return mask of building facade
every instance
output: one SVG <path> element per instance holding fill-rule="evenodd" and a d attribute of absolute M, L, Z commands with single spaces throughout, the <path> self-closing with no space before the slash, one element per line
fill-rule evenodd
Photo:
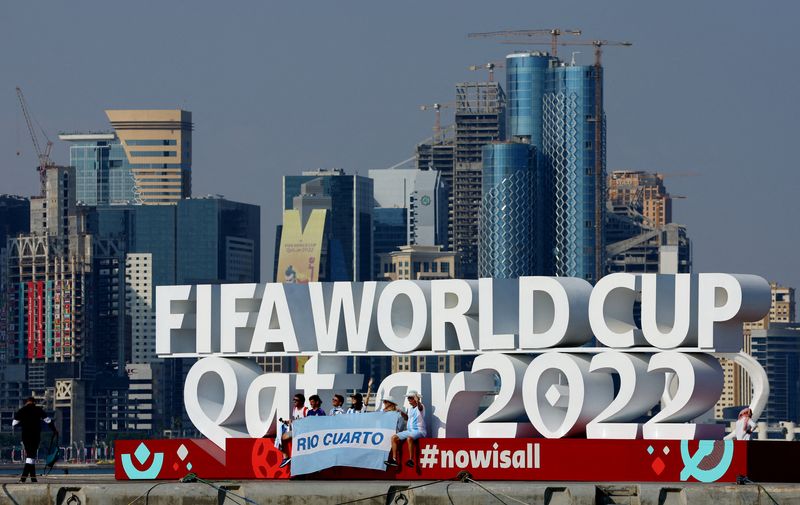
<path fill-rule="evenodd" d="M 95 206 L 134 204 L 154 205 L 175 204 L 178 200 L 191 197 L 192 135 L 193 126 L 191 112 L 180 110 L 107 110 L 106 114 L 114 129 L 114 133 L 77 133 L 61 134 L 59 138 L 70 143 L 70 165 L 76 168 L 77 184 L 77 200 L 78 204 Z"/>
<path fill-rule="evenodd" d="M 405 244 L 426 245 L 446 245 L 448 229 L 448 204 L 449 192 L 440 172 L 435 170 L 403 169 L 369 170 L 369 177 L 373 180 L 375 204 L 375 208 L 402 208 L 407 210 L 408 216 L 407 220 L 408 224 L 407 235 Z"/>
<path fill-rule="evenodd" d="M 121 142 L 114 133 L 77 133 L 75 134 L 60 134 L 59 139 L 70 143 L 70 165 L 76 168 L 76 178 L 77 204 L 93 206 L 134 204 L 137 200 L 136 184 L 131 169 L 131 164 L 124 150 Z"/>
<path fill-rule="evenodd" d="M 10 286 L 7 276 L 7 241 L 16 237 L 21 234 L 28 234 L 30 230 L 30 199 L 14 195 L 0 195 L 0 379 L 2 379 L 2 370 L 7 364 L 9 339 L 8 316 L 8 299 Z"/>
<path fill-rule="evenodd" d="M 457 253 L 442 250 L 441 246 L 402 246 L 397 250 L 382 254 L 380 272 L 377 280 L 389 281 L 400 280 L 431 280 L 453 278 L 459 278 L 460 270 L 459 257 Z"/>
<path fill-rule="evenodd" d="M 771 323 L 768 329 L 752 329 L 752 355 L 761 365 L 765 369 L 770 387 L 770 393 L 768 401 L 759 419 L 773 425 L 782 421 L 800 422 L 800 326 L 794 323 Z"/>
<path fill-rule="evenodd" d="M 442 250 L 441 246 L 403 246 L 399 250 L 381 255 L 381 264 L 379 280 L 389 281 L 400 280 L 431 280 L 453 278 L 459 278 L 459 259 L 457 253 Z M 391 356 L 391 373 L 406 372 L 454 373 L 471 367 L 471 358 L 461 356 L 450 355 L 446 356 Z"/>
<path fill-rule="evenodd" d="M 538 221 L 540 217 L 541 203 L 537 191 L 537 172 L 535 162 L 535 148 L 527 143 L 502 142 L 487 145 L 483 147 L 482 202 L 480 215 L 479 270 L 480 277 L 504 278 L 517 278 L 521 276 L 538 275 L 543 272 L 537 267 L 540 258 L 547 252 L 540 249 L 543 238 Z"/>
<path fill-rule="evenodd" d="M 375 261 L 373 278 L 377 280 L 380 276 L 381 255 L 387 253 L 397 250 L 408 243 L 408 209 L 388 207 L 389 208 L 377 207 L 373 209 L 374 229 L 374 251 Z"/>
<path fill-rule="evenodd" d="M 672 222 L 672 198 L 667 191 L 664 185 L 664 178 L 662 174 L 639 171 L 614 170 L 608 177 L 608 199 L 612 207 L 632 207 L 640 209 L 644 223 L 649 226 L 655 228 Z"/>
<path fill-rule="evenodd" d="M 509 108 L 509 134 L 511 139 L 529 142 L 536 149 L 539 168 L 542 174 L 542 194 L 549 195 L 550 201 L 543 216 L 549 241 L 542 250 L 552 251 L 543 261 L 544 270 L 553 275 L 579 277 L 594 282 L 604 273 L 605 153 L 605 119 L 602 110 L 602 67 L 569 65 L 541 51 L 509 54 L 506 59 Z"/>
<path fill-rule="evenodd" d="M 373 218 L 374 199 L 372 178 L 355 175 L 348 175 L 341 169 L 308 171 L 299 176 L 283 176 L 283 211 L 301 210 L 301 232 L 305 227 L 311 210 L 326 210 L 322 245 L 325 256 L 324 262 L 318 259 L 320 280 L 335 281 L 367 281 L 372 279 L 374 263 Z M 287 231 L 285 222 L 281 242 Z M 281 245 L 277 250 L 279 255 L 284 253 Z M 282 279 L 278 274 L 284 272 L 276 272 L 276 279 Z"/>
<path fill-rule="evenodd" d="M 506 113 L 506 96 L 501 86 L 495 82 L 482 83 L 461 83 L 456 85 L 456 91 L 454 169 L 452 193 L 453 197 L 451 224 L 452 228 L 452 248 L 461 257 L 461 275 L 465 278 L 478 278 L 479 218 L 482 196 L 483 145 L 505 139 Z"/>
<path fill-rule="evenodd" d="M 447 235 L 446 240 L 440 239 L 445 250 L 451 249 L 453 240 L 452 234 L 453 200 L 454 154 L 454 139 L 450 137 L 441 139 L 434 139 L 429 143 L 424 142 L 417 145 L 415 152 L 417 168 L 421 170 L 436 170 L 440 175 L 441 182 L 448 194 L 447 211 Z M 447 128 L 445 132 L 452 132 L 453 129 Z"/>

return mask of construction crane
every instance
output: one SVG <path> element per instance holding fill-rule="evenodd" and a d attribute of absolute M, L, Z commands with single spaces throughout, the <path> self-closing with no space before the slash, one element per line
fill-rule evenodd
<path fill-rule="evenodd" d="M 48 167 L 53 166 L 53 163 L 50 158 L 50 154 L 53 146 L 53 142 L 49 138 L 43 128 L 37 124 L 46 142 L 44 150 L 42 149 L 33 123 L 34 123 L 22 91 L 20 87 L 16 87 L 16 92 L 26 123 L 39 163 L 37 170 L 39 174 L 41 196 L 45 196 L 46 176 L 46 171 Z"/>
<path fill-rule="evenodd" d="M 497 68 L 505 68 L 504 63 L 500 62 L 489 62 L 482 65 L 471 65 L 466 68 L 471 71 L 484 70 L 484 69 L 488 70 L 488 82 L 494 82 L 494 70 Z"/>
<path fill-rule="evenodd" d="M 433 137 L 434 141 L 436 141 L 442 130 L 441 125 L 441 109 L 451 108 L 455 103 L 450 103 L 436 103 L 428 105 L 424 105 L 420 106 L 420 110 L 423 111 L 433 110 L 435 113 L 435 123 L 433 129 L 434 134 Z"/>
<path fill-rule="evenodd" d="M 595 60 L 594 65 L 598 67 L 602 64 L 602 48 L 605 46 L 612 46 L 629 47 L 633 45 L 631 42 L 623 41 L 595 40 L 589 41 L 566 41 L 558 42 L 557 45 L 564 46 L 593 46 L 595 49 Z M 503 40 L 501 44 L 524 45 L 547 45 L 549 42 L 539 41 L 535 41 L 531 42 L 527 41 L 509 40 Z"/>
<path fill-rule="evenodd" d="M 551 29 L 513 30 L 489 32 L 472 33 L 468 34 L 468 38 L 510 37 L 517 37 L 522 36 L 529 37 L 546 35 L 550 35 L 551 54 L 557 57 L 557 46 L 559 45 L 558 38 L 562 35 L 569 35 L 580 36 L 583 31 L 568 29 L 553 28 Z"/>

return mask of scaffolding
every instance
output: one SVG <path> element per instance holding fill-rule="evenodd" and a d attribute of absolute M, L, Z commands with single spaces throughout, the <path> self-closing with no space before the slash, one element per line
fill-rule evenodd
<path fill-rule="evenodd" d="M 505 132 L 505 114 L 506 100 L 503 90 L 497 82 L 480 82 L 478 83 L 460 83 L 456 85 L 456 95 L 454 165 L 453 183 L 452 187 L 453 201 L 451 220 L 453 250 L 461 254 L 462 278 L 476 278 L 478 271 L 479 210 L 481 205 L 482 179 L 482 150 L 484 145 L 502 140 Z"/>

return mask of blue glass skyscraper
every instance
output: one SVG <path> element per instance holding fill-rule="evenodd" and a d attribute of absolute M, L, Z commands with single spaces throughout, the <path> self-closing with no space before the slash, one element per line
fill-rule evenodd
<path fill-rule="evenodd" d="M 483 277 L 510 278 L 538 274 L 537 261 L 542 254 L 537 223 L 537 208 L 538 204 L 534 148 L 530 144 L 505 142 L 486 145 L 483 149 L 482 196 L 480 219 L 479 275 Z"/>
<path fill-rule="evenodd" d="M 133 204 L 136 199 L 134 178 L 126 155 L 119 139 L 112 133 L 100 133 L 96 134 L 62 134 L 59 138 L 70 142 L 70 165 L 76 168 L 76 188 L 78 204 L 97 206 Z"/>
<path fill-rule="evenodd" d="M 800 323 L 770 323 L 768 329 L 752 329 L 752 356 L 757 359 L 766 372 L 770 388 L 768 402 L 759 419 L 771 424 L 786 421 L 800 422 Z"/>
<path fill-rule="evenodd" d="M 324 277 L 325 281 L 366 281 L 372 279 L 373 269 L 373 216 L 374 200 L 372 179 L 362 176 L 345 174 L 343 169 L 308 171 L 298 176 L 283 176 L 283 201 L 285 210 L 294 209 L 294 198 L 303 195 L 303 185 L 307 184 L 307 196 L 321 196 L 330 199 L 330 211 L 326 223 L 327 265 L 321 265 L 325 270 Z"/>
<path fill-rule="evenodd" d="M 511 138 L 528 141 L 536 148 L 538 168 L 541 174 L 541 193 L 551 199 L 542 209 L 540 217 L 546 224 L 542 247 L 549 252 L 540 264 L 545 274 L 580 277 L 594 282 L 601 275 L 603 254 L 602 233 L 604 210 L 603 185 L 605 180 L 605 127 L 602 109 L 602 69 L 592 66 L 568 65 L 545 53 L 514 53 L 507 57 L 507 70 L 509 110 L 509 133 Z"/>

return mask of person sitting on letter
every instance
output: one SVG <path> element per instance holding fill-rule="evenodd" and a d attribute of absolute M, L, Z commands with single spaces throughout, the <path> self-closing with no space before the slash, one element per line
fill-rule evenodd
<path fill-rule="evenodd" d="M 412 390 L 406 394 L 410 407 L 407 414 L 401 411 L 400 413 L 403 419 L 407 420 L 407 429 L 392 436 L 392 444 L 391 457 L 384 463 L 388 466 L 398 466 L 397 457 L 398 447 L 401 440 L 407 440 L 408 458 L 406 465 L 410 467 L 414 467 L 414 441 L 427 435 L 424 414 L 424 406 L 421 401 L 421 395 L 416 391 Z"/>

